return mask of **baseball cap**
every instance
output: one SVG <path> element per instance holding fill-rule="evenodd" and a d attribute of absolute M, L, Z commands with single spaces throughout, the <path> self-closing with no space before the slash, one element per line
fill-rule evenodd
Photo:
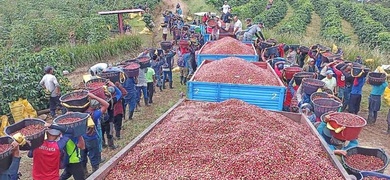
<path fill-rule="evenodd" d="M 100 103 L 95 99 L 91 99 L 90 102 L 90 106 L 93 108 L 97 108 L 98 107 Z"/>
<path fill-rule="evenodd" d="M 53 70 L 55 69 L 51 66 L 47 66 L 44 68 L 44 72 L 47 73 L 48 73 L 52 70 Z"/>
<path fill-rule="evenodd" d="M 332 70 L 327 70 L 326 72 L 326 76 L 327 75 L 333 74 L 332 75 L 334 74 Z"/>
<path fill-rule="evenodd" d="M 312 57 L 311 59 L 310 57 L 309 62 L 314 62 L 315 61 Z"/>
<path fill-rule="evenodd" d="M 107 88 L 108 90 L 111 94 L 115 93 L 115 88 L 111 86 Z"/>
<path fill-rule="evenodd" d="M 49 135 L 57 136 L 61 134 L 61 132 L 59 130 L 55 129 L 51 129 L 47 130 L 47 133 L 51 134 Z"/>

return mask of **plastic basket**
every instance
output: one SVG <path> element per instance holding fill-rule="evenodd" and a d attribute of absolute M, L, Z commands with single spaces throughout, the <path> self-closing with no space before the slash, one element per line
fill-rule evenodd
<path fill-rule="evenodd" d="M 335 113 L 330 113 L 329 116 L 331 117 L 329 121 L 328 122 L 332 128 L 337 129 L 342 127 L 344 128 L 341 132 L 337 133 L 335 131 L 331 131 L 332 136 L 339 140 L 349 141 L 357 139 L 360 133 L 363 128 L 367 123 L 365 119 L 360 116 L 353 114 L 342 112 L 333 112 Z M 362 125 L 350 126 L 346 126 L 342 124 L 337 122 L 339 120 L 335 119 L 332 119 L 332 115 L 336 115 L 334 114 L 344 114 L 346 115 L 353 116 L 353 118 L 355 118 L 359 119 L 364 122 Z"/>
<path fill-rule="evenodd" d="M 5 132 L 7 135 L 12 137 L 12 134 L 17 131 L 29 125 L 34 125 L 38 124 L 42 125 L 43 128 L 45 121 L 42 121 L 44 120 L 33 118 L 28 118 L 30 119 L 25 119 L 21 121 L 11 125 L 5 128 Z M 43 144 L 45 132 L 45 130 L 46 129 L 42 128 L 42 130 L 35 134 L 30 136 L 25 136 L 25 139 L 31 142 L 31 147 L 28 143 L 24 144 L 26 145 L 20 146 L 20 150 L 22 150 L 26 151 L 32 149 L 38 148 L 39 147 Z"/>
<path fill-rule="evenodd" d="M 1 173 L 9 169 L 10 165 L 11 165 L 13 156 L 12 155 L 12 148 L 9 149 L 1 153 L 0 154 L 0 173 Z M 2 137 L 0 137 L 0 144 L 11 144 L 13 141 L 14 140 L 10 137 L 6 136 Z"/>
<path fill-rule="evenodd" d="M 305 93 L 309 95 L 310 95 L 317 91 L 317 90 L 325 85 L 325 82 L 322 81 L 317 79 L 311 78 L 303 78 L 302 82 L 304 94 Z"/>
<path fill-rule="evenodd" d="M 141 69 L 146 68 L 151 66 L 151 63 L 149 58 L 147 57 L 142 57 L 138 59 L 138 61 L 140 65 L 140 67 Z"/>
<path fill-rule="evenodd" d="M 61 126 L 74 129 L 73 130 L 73 137 L 78 137 L 83 135 L 86 133 L 87 125 L 87 119 L 89 118 L 90 114 L 86 113 L 75 112 L 71 112 L 60 116 L 59 116 L 52 121 L 60 126 Z M 65 118 L 81 118 L 77 121 L 72 123 L 66 124 L 61 124 L 59 121 Z"/>
<path fill-rule="evenodd" d="M 361 171 L 358 175 L 354 175 L 356 176 L 358 180 L 363 180 L 367 177 L 375 177 L 383 179 L 390 180 L 390 176 L 389 175 L 385 175 L 380 173 L 367 171 Z"/>
<path fill-rule="evenodd" d="M 383 173 L 389 163 L 389 159 L 387 154 L 386 154 L 384 150 L 376 148 L 358 147 L 353 147 L 346 150 L 347 152 L 347 157 L 348 155 L 359 154 L 371 156 L 374 156 L 379 158 L 384 162 L 384 166 L 383 167 L 379 169 L 374 171 L 369 171 L 372 172 Z M 362 171 L 365 171 L 363 170 L 359 170 L 349 166 L 346 162 L 345 158 L 346 157 L 342 156 L 342 162 L 344 166 L 347 170 L 353 174 L 357 175 L 358 174 Z"/>
<path fill-rule="evenodd" d="M 305 78 L 315 78 L 316 76 L 316 74 L 311 72 L 298 72 L 294 74 L 294 80 L 296 85 L 300 85 L 302 83 L 302 79 Z"/>
<path fill-rule="evenodd" d="M 310 49 L 309 48 L 309 47 L 304 46 L 300 46 L 299 48 L 300 52 L 304 53 L 308 53 Z"/>
<path fill-rule="evenodd" d="M 172 47 L 172 42 L 168 41 L 163 41 L 160 43 L 161 49 L 166 50 L 173 48 Z"/>
<path fill-rule="evenodd" d="M 60 98 L 60 102 L 66 104 L 70 106 L 83 106 L 89 102 L 88 97 L 88 91 L 82 90 L 80 91 L 74 91 L 61 96 Z"/>
<path fill-rule="evenodd" d="M 121 72 L 119 71 L 105 71 L 103 72 L 102 72 L 98 75 L 101 77 L 107 79 L 111 80 L 110 81 L 115 83 L 116 82 L 120 82 L 120 76 Z"/>
<path fill-rule="evenodd" d="M 105 78 L 97 78 L 95 79 L 91 79 L 85 83 L 86 87 L 89 89 L 94 89 L 90 87 L 90 85 L 97 82 L 101 82 L 105 84 L 109 81 Z"/>
<path fill-rule="evenodd" d="M 386 74 L 384 73 L 372 72 L 368 74 L 368 83 L 372 85 L 377 85 L 375 86 L 382 85 L 386 80 Z"/>
<path fill-rule="evenodd" d="M 302 71 L 302 70 L 303 69 L 298 66 L 293 66 L 285 68 L 283 74 L 284 72 L 284 75 L 285 79 L 289 80 L 293 78 L 295 74 Z"/>
<path fill-rule="evenodd" d="M 329 98 L 319 98 L 312 101 L 314 108 L 314 112 L 316 116 L 316 117 L 320 117 L 325 113 L 330 111 L 334 111 L 336 112 L 342 105 L 342 103 Z"/>
<path fill-rule="evenodd" d="M 332 99 L 330 98 L 329 98 L 329 94 L 324 92 L 317 92 L 313 93 L 310 97 L 310 101 L 313 102 L 313 100 L 321 98 L 327 98 Z"/>
<path fill-rule="evenodd" d="M 126 66 L 125 66 L 123 70 L 127 77 L 135 77 L 139 75 L 139 71 L 140 65 L 137 63 L 130 63 Z"/>

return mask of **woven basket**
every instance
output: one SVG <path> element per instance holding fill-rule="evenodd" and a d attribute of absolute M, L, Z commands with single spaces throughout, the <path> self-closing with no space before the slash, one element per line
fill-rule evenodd
<path fill-rule="evenodd" d="M 53 120 L 53 122 L 59 125 L 67 128 L 72 128 L 73 130 L 73 137 L 78 137 L 83 135 L 86 133 L 87 125 L 87 119 L 88 119 L 90 115 L 87 113 L 72 112 L 59 116 Z M 79 118 L 79 120 L 75 122 L 67 124 L 61 124 L 60 121 L 65 118 Z"/>
<path fill-rule="evenodd" d="M 6 127 L 5 130 L 5 132 L 7 135 L 12 137 L 12 134 L 17 131 L 20 130 L 25 127 L 30 125 L 34 125 L 38 124 L 42 125 L 42 130 L 35 134 L 30 136 L 25 136 L 25 139 L 29 141 L 30 141 L 31 145 L 30 146 L 27 142 L 25 145 L 21 146 L 20 145 L 20 150 L 25 150 L 25 151 L 33 149 L 40 147 L 43 143 L 44 139 L 45 131 L 44 127 L 45 121 L 35 118 L 28 118 Z"/>
<path fill-rule="evenodd" d="M 316 116 L 317 117 L 321 117 L 324 113 L 332 111 L 338 111 L 338 110 L 342 105 L 342 103 L 332 99 L 328 98 L 319 98 L 313 100 L 312 103 L 314 107 L 314 112 Z"/>
<path fill-rule="evenodd" d="M 300 85 L 301 83 L 303 78 L 315 78 L 316 76 L 316 74 L 315 73 L 307 72 L 299 72 L 295 74 L 294 75 L 294 80 L 296 85 Z"/>
<path fill-rule="evenodd" d="M 384 163 L 384 166 L 381 168 L 373 171 L 373 172 L 382 173 L 384 172 L 389 163 L 389 158 L 387 154 L 386 154 L 384 150 L 376 148 L 355 147 L 354 147 L 347 149 L 347 155 L 360 154 L 364 155 L 373 156 L 380 158 Z M 344 156 L 342 156 L 342 162 L 345 168 L 353 174 L 358 174 L 362 171 L 366 171 L 364 170 L 359 170 L 352 167 L 347 164 Z"/>
<path fill-rule="evenodd" d="M 386 80 L 386 74 L 384 73 L 372 72 L 368 74 L 368 82 L 369 84 L 377 86 L 378 85 L 382 85 Z"/>
<path fill-rule="evenodd" d="M 302 81 L 303 89 L 304 93 L 308 94 L 309 95 L 313 94 L 315 92 L 320 88 L 324 86 L 326 84 L 322 81 L 317 79 L 311 78 L 304 78 Z"/>

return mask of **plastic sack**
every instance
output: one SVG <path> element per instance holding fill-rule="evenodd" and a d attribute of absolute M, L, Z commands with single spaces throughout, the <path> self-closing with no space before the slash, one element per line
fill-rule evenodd
<path fill-rule="evenodd" d="M 387 72 L 386 73 L 385 68 L 383 64 L 382 66 L 378 66 L 375 70 L 374 72 L 377 72 L 386 74 L 387 77 L 389 77 L 389 73 L 388 75 Z"/>
<path fill-rule="evenodd" d="M 4 115 L 0 117 L 1 122 L 0 127 L 0 136 L 3 137 L 1 136 L 6 136 L 6 134 L 4 132 L 5 127 L 9 126 L 10 125 L 8 119 L 9 118 L 5 115 Z"/>
<path fill-rule="evenodd" d="M 29 102 L 25 99 L 19 98 L 19 100 L 9 103 L 9 107 L 11 111 L 11 113 L 15 122 L 15 123 L 27 118 L 35 118 L 37 117 L 37 113 L 36 111 Z"/>
<path fill-rule="evenodd" d="M 337 45 L 333 44 L 332 47 L 332 53 L 335 54 L 337 53 L 338 49 Z"/>
<path fill-rule="evenodd" d="M 383 97 L 384 95 L 384 100 L 386 104 L 390 106 L 390 88 L 388 87 L 387 87 L 384 92 L 384 93 Z"/>
<path fill-rule="evenodd" d="M 95 125 L 95 124 L 91 116 L 90 116 L 87 121 L 87 126 L 90 127 L 94 127 Z"/>

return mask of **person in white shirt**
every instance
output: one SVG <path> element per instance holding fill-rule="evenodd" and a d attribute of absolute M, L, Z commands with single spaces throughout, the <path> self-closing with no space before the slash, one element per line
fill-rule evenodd
<path fill-rule="evenodd" d="M 224 15 L 225 14 L 229 11 L 227 10 L 231 7 L 227 4 L 227 1 L 224 1 L 224 5 L 222 7 Z"/>
<path fill-rule="evenodd" d="M 45 74 L 39 83 L 45 90 L 46 91 L 50 93 L 49 106 L 50 110 L 50 114 L 54 119 L 56 116 L 56 109 L 57 107 L 61 107 L 62 114 L 64 114 L 66 113 L 66 109 L 65 108 L 61 106 L 60 101 L 59 99 L 61 95 L 60 86 L 58 82 L 56 77 L 52 74 L 54 74 L 54 68 L 50 66 L 48 66 L 44 68 Z"/>
<path fill-rule="evenodd" d="M 100 63 L 96 64 L 94 66 L 90 67 L 89 71 L 90 75 L 94 77 L 95 76 L 96 76 L 102 72 L 107 68 L 108 68 L 108 64 L 106 63 Z"/>
<path fill-rule="evenodd" d="M 212 33 L 212 38 L 213 40 L 217 40 L 219 39 L 220 29 L 222 25 L 221 21 L 220 20 L 219 16 L 216 16 L 215 19 L 216 23 L 217 21 L 217 26 L 214 27 Z"/>
<path fill-rule="evenodd" d="M 325 82 L 325 86 L 324 87 L 330 90 L 334 93 L 335 91 L 335 89 L 337 85 L 336 78 L 332 76 L 334 75 L 334 74 L 332 70 L 328 70 L 327 72 L 326 70 L 326 76 L 323 80 L 322 78 L 322 81 Z"/>
<path fill-rule="evenodd" d="M 235 15 L 233 19 L 235 23 L 234 24 L 234 29 L 233 33 L 234 33 L 237 39 L 238 39 L 238 35 L 241 33 L 242 29 L 242 22 L 238 19 L 237 15 L 236 17 Z"/>

